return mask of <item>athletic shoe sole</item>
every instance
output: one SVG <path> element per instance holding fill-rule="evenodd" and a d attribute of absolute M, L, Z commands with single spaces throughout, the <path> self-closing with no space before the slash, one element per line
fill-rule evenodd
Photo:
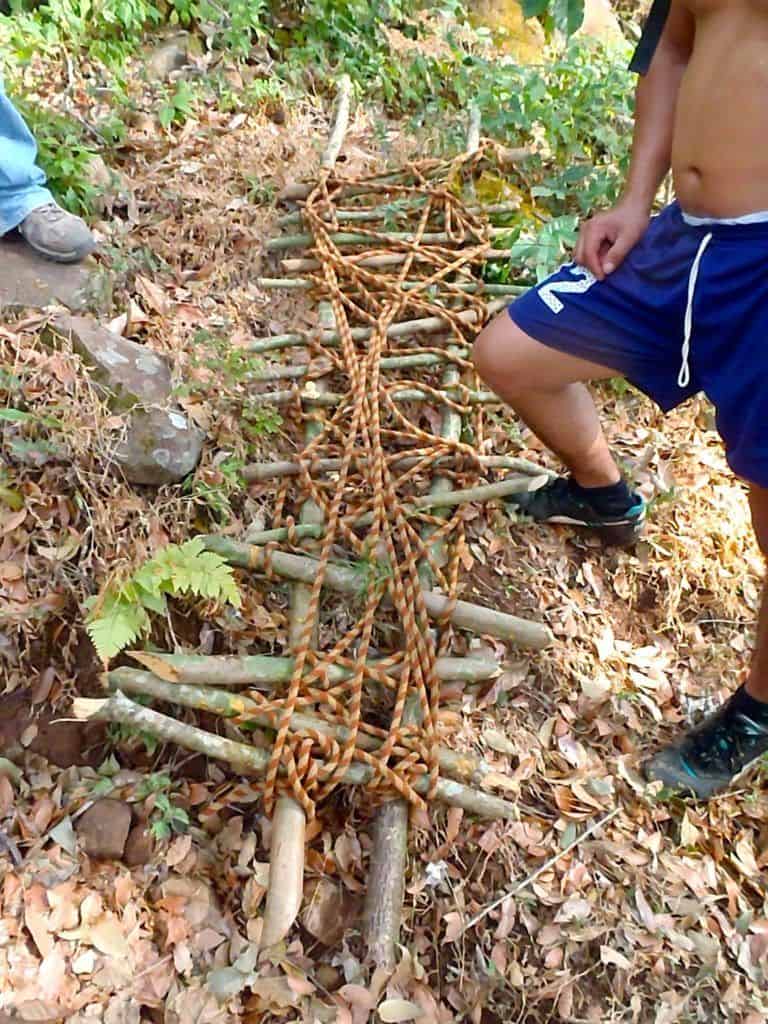
<path fill-rule="evenodd" d="M 726 781 L 708 780 L 675 771 L 673 766 L 664 766 L 658 774 L 654 776 L 649 774 L 654 764 L 654 755 L 639 768 L 647 783 L 660 782 L 677 796 L 691 798 L 701 801 L 706 801 L 735 788 L 759 765 L 764 756 L 761 754 L 752 759 L 735 775 Z M 698 780 L 700 788 L 695 788 Z"/>
<path fill-rule="evenodd" d="M 613 523 L 593 523 L 562 515 L 534 521 L 547 524 L 568 525 L 587 530 L 596 534 L 606 546 L 623 547 L 630 547 L 636 543 L 642 533 L 645 523 L 645 517 L 634 520 L 624 520 Z"/>
<path fill-rule="evenodd" d="M 67 264 L 80 262 L 96 250 L 95 243 L 88 246 L 84 246 L 78 250 L 72 250 L 65 252 L 50 250 L 42 246 L 33 243 L 25 238 L 25 240 L 32 250 L 45 258 L 57 263 Z"/>

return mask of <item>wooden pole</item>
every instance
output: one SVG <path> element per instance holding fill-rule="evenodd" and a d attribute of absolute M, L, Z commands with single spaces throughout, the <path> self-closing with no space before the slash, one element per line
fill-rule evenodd
<path fill-rule="evenodd" d="M 270 853 L 270 875 L 261 940 L 262 950 L 273 947 L 287 935 L 297 916 L 302 902 L 305 850 L 306 815 L 300 804 L 291 796 L 283 795 L 278 798 L 273 817 Z M 312 646 L 317 645 L 318 623 L 310 620 L 312 585 L 297 579 L 292 585 L 289 618 L 289 646 L 295 651 L 306 643 L 310 633 Z M 348 75 L 344 75 L 339 82 L 336 111 L 330 136 L 321 161 L 322 170 L 330 171 L 336 163 L 349 123 L 352 84 Z M 313 500 L 306 500 L 302 506 L 300 520 L 302 525 L 323 526 L 323 511 Z M 323 303 L 320 312 L 320 324 L 327 334 L 335 324 L 330 303 Z M 309 419 L 305 431 L 305 437 L 308 443 L 323 430 L 319 422 Z M 314 386 L 322 393 L 325 384 L 320 382 Z"/>
<path fill-rule="evenodd" d="M 439 620 L 448 613 L 451 622 L 459 628 L 466 629 L 480 635 L 487 634 L 536 650 L 550 646 L 554 638 L 549 628 L 541 624 L 460 600 L 452 603 L 445 595 L 424 591 L 424 602 L 430 616 Z M 217 553 L 230 564 L 253 570 L 263 569 L 265 565 L 265 554 L 262 548 L 232 541 L 227 538 L 209 535 L 204 538 L 206 548 Z M 270 557 L 270 565 L 277 574 L 286 578 L 310 583 L 316 578 L 318 562 L 314 559 L 275 550 Z M 366 581 L 366 567 L 345 567 L 331 563 L 327 567 L 324 577 L 324 584 L 334 590 L 353 595 L 363 593 Z"/>
<path fill-rule="evenodd" d="M 504 401 L 496 393 L 489 391 L 478 391 L 456 390 L 453 394 L 441 389 L 433 393 L 416 388 L 402 388 L 391 392 L 391 399 L 396 402 L 444 401 L 448 400 L 461 404 L 501 405 Z M 346 395 L 328 392 L 321 392 L 313 387 L 308 391 L 306 384 L 301 394 L 302 404 L 318 407 L 333 407 L 351 399 Z M 281 390 L 252 396 L 252 400 L 255 404 L 280 406 L 290 404 L 297 399 L 294 390 Z"/>
<path fill-rule="evenodd" d="M 529 285 L 503 285 L 463 282 L 451 282 L 452 286 L 458 291 L 469 294 L 486 294 L 494 296 L 505 296 L 514 297 L 524 293 L 529 289 Z M 264 290 L 285 290 L 308 291 L 317 286 L 311 279 L 299 278 L 280 278 L 260 277 L 255 280 L 256 286 Z M 409 292 L 423 287 L 423 282 L 407 281 L 400 285 L 401 290 Z M 446 292 L 449 296 L 452 292 Z"/>
<path fill-rule="evenodd" d="M 358 209 L 338 209 L 334 211 L 335 220 L 339 223 L 372 222 L 390 217 L 397 218 L 417 213 L 424 200 L 420 198 L 417 204 L 410 199 L 404 201 L 411 204 L 393 208 L 393 204 L 388 204 Z M 505 203 L 482 205 L 475 205 L 466 207 L 466 212 L 475 215 L 499 215 L 519 212 L 520 203 L 514 201 Z M 281 216 L 277 222 L 278 226 L 285 227 L 303 224 L 303 213 L 299 210 Z"/>
<path fill-rule="evenodd" d="M 329 235 L 329 240 L 339 248 L 349 246 L 365 246 L 369 247 L 394 243 L 413 244 L 417 243 L 417 234 L 412 232 L 334 232 Z M 265 248 L 268 253 L 277 253 L 293 249 L 310 248 L 315 243 L 312 234 L 300 233 L 293 235 L 285 235 L 276 237 L 267 241 Z M 420 236 L 419 241 L 424 244 L 457 246 L 482 244 L 480 239 L 469 237 L 459 240 L 444 232 L 426 232 Z M 488 229 L 491 238 L 509 235 L 510 228 L 505 227 L 496 228 L 492 227 Z"/>
<path fill-rule="evenodd" d="M 387 329 L 386 336 L 390 338 L 398 338 L 420 333 L 437 333 L 451 327 L 451 323 L 446 318 L 439 316 L 428 317 L 394 323 Z M 248 344 L 247 350 L 253 352 L 265 352 L 273 349 L 305 344 L 317 336 L 312 332 L 303 332 L 281 335 L 271 338 L 258 339 Z M 456 322 L 470 326 L 477 324 L 478 316 L 477 310 L 471 309 L 457 314 L 452 318 Z M 356 341 L 368 340 L 373 334 L 373 328 L 366 327 L 351 329 L 352 339 Z M 506 301 L 502 299 L 488 303 L 488 314 L 491 315 L 506 307 Z M 327 347 L 338 347 L 340 340 L 338 334 L 332 333 L 322 340 Z"/>
<path fill-rule="evenodd" d="M 244 467 L 243 474 L 246 481 L 251 483 L 279 477 L 300 475 L 300 467 L 298 462 L 285 460 L 267 463 L 255 463 Z M 536 477 L 542 476 L 553 477 L 552 472 L 528 460 L 516 457 L 498 456 L 479 456 L 479 463 L 485 470 L 498 469 L 510 470 Z M 313 465 L 318 473 L 335 472 L 341 468 L 341 459 L 330 458 L 317 460 Z M 391 462 L 403 471 L 416 465 L 422 460 L 417 456 L 402 455 Z M 448 465 L 456 461 L 456 457 L 450 455 L 436 459 L 433 465 Z"/>
<path fill-rule="evenodd" d="M 268 691 L 292 678 L 295 662 L 294 658 L 257 655 L 202 655 L 131 651 L 128 655 L 156 676 L 170 683 L 210 687 L 246 687 Z M 494 658 L 476 657 L 445 657 L 436 659 L 436 671 L 438 678 L 444 681 L 478 682 L 492 678 L 500 671 Z M 353 671 L 340 665 L 332 665 L 327 668 L 326 677 L 331 684 L 339 683 L 351 677 Z M 399 665 L 389 666 L 388 659 L 371 659 L 370 666 L 374 671 L 383 666 L 391 676 L 399 676 Z"/>
<path fill-rule="evenodd" d="M 159 739 L 225 762 L 241 773 L 260 777 L 265 772 L 270 759 L 267 751 L 218 736 L 135 703 L 119 691 L 106 700 L 78 698 L 73 702 L 72 715 L 79 720 L 98 720 L 127 725 L 140 731 L 146 731 Z M 519 815 L 516 805 L 491 794 L 476 790 L 459 782 L 440 778 L 435 795 L 437 800 L 450 806 L 459 807 L 482 818 L 499 818 L 513 820 Z M 349 767 L 342 781 L 344 785 L 365 785 L 373 779 L 374 770 L 365 764 L 353 763 Z M 414 788 L 421 795 L 428 793 L 430 786 L 429 778 L 425 775 L 415 779 Z"/>
<path fill-rule="evenodd" d="M 376 813 L 364 916 L 365 939 L 370 962 L 390 970 L 395 968 L 400 936 L 408 845 L 409 805 L 402 797 L 385 802 Z M 444 405 L 441 420 L 441 436 L 449 441 L 458 442 L 461 436 L 462 416 L 454 410 Z M 475 152 L 479 144 L 479 109 L 472 105 L 467 152 Z M 442 385 L 447 390 L 458 385 L 461 375 L 457 367 L 451 365 L 443 372 Z M 449 479 L 438 476 L 432 483 L 429 498 L 436 499 L 452 486 Z M 403 724 L 411 724 L 420 720 L 420 708 L 411 701 L 404 710 Z M 418 568 L 422 588 L 428 587 L 433 580 L 429 563 L 425 561 Z M 445 562 L 445 544 L 439 542 L 430 545 L 433 558 L 438 565 Z M 424 534 L 427 538 L 431 531 L 427 529 Z"/>
<path fill-rule="evenodd" d="M 111 692 L 119 691 L 128 694 L 139 694 L 169 703 L 226 717 L 239 717 L 263 728 L 272 730 L 276 729 L 276 713 L 265 711 L 259 703 L 251 698 L 213 686 L 189 684 L 169 681 L 160 677 L 156 673 L 128 668 L 120 668 L 110 672 L 106 678 Z M 482 789 L 498 786 L 509 789 L 512 784 L 489 763 L 468 753 L 461 753 L 441 744 L 438 751 L 440 771 L 443 775 Z M 295 712 L 291 719 L 291 729 L 295 732 L 317 732 L 345 743 L 351 733 L 344 726 L 334 725 L 315 715 L 304 712 Z M 364 751 L 375 752 L 380 744 L 377 738 L 364 731 L 358 731 L 355 744 Z"/>
<path fill-rule="evenodd" d="M 353 265 L 374 269 L 381 269 L 401 265 L 412 254 L 406 253 L 383 253 L 366 257 L 359 254 L 349 254 L 346 258 L 347 262 Z M 293 273 L 317 270 L 321 267 L 320 261 L 313 257 L 302 257 L 298 258 L 288 258 L 281 260 L 281 266 L 286 273 Z M 514 249 L 503 249 L 489 248 L 477 255 L 477 262 L 509 260 L 514 254 Z M 414 257 L 415 262 L 421 262 L 426 261 L 427 257 L 417 252 Z"/>
<path fill-rule="evenodd" d="M 509 476 L 499 482 L 456 491 L 444 488 L 434 489 L 427 496 L 416 496 L 407 504 L 403 506 L 405 512 L 412 514 L 420 510 L 446 508 L 461 504 L 501 499 L 516 494 L 529 492 L 543 485 L 551 478 L 549 474 L 543 473 L 540 477 L 522 476 Z M 308 538 L 319 539 L 324 535 L 324 528 L 319 524 L 300 524 L 292 528 L 283 528 L 247 533 L 245 539 L 247 543 L 254 545 L 263 545 L 274 542 L 288 541 L 293 538 L 299 540 Z M 358 518 L 352 525 L 355 529 L 366 526 L 373 521 L 372 512 Z M 449 485 L 450 481 L 446 478 L 441 478 Z"/>

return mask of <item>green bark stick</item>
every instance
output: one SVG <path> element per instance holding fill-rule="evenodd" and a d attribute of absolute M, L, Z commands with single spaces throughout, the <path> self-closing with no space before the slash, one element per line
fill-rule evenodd
<path fill-rule="evenodd" d="M 493 296 L 505 296 L 514 297 L 528 291 L 530 286 L 526 285 L 500 285 L 477 283 L 450 282 L 458 291 L 468 294 L 485 294 Z M 278 289 L 302 291 L 307 291 L 317 287 L 317 283 L 311 280 L 302 278 L 282 278 L 260 277 L 255 280 L 256 286 L 265 290 L 274 290 Z M 407 281 L 400 286 L 401 291 L 410 292 L 423 287 L 423 282 Z M 446 290 L 445 295 L 453 294 Z"/>
<path fill-rule="evenodd" d="M 266 463 L 255 463 L 244 467 L 243 475 L 248 484 L 278 477 L 300 476 L 300 468 L 297 462 L 285 460 Z M 480 456 L 479 461 L 482 467 L 487 470 L 495 469 L 515 471 L 537 477 L 542 476 L 554 477 L 553 472 L 523 458 L 503 456 Z M 316 472 L 321 473 L 338 471 L 341 467 L 341 458 L 317 459 L 312 465 Z M 420 457 L 404 455 L 390 463 L 400 469 L 407 469 L 416 465 L 421 461 Z M 434 461 L 433 465 L 448 465 L 456 461 L 455 456 L 443 456 Z"/>
<path fill-rule="evenodd" d="M 258 777 L 263 776 L 269 761 L 269 752 L 245 744 L 223 738 L 135 703 L 119 691 L 106 700 L 79 698 L 73 704 L 73 716 L 81 720 L 101 720 L 127 725 L 140 731 L 146 731 L 159 739 L 225 762 L 237 771 Z M 518 813 L 515 804 L 452 780 L 440 779 L 435 796 L 440 802 L 459 807 L 480 817 L 516 820 Z M 350 765 L 343 780 L 344 785 L 364 785 L 373 779 L 373 769 L 363 764 L 355 763 Z M 423 776 L 415 781 L 414 790 L 423 795 L 429 791 L 429 777 Z"/>
<path fill-rule="evenodd" d="M 470 391 L 463 389 L 450 393 L 443 390 L 437 390 L 433 393 L 416 388 L 403 388 L 391 393 L 392 400 L 396 402 L 421 401 L 443 401 L 448 400 L 459 403 L 494 405 L 503 404 L 503 399 L 491 391 Z M 300 392 L 302 402 L 307 405 L 318 407 L 334 407 L 345 401 L 349 400 L 348 396 L 330 392 L 311 391 L 307 393 L 306 389 Z M 290 404 L 296 400 L 296 392 L 292 390 L 283 390 L 256 395 L 251 398 L 255 404 L 280 406 Z"/>
<path fill-rule="evenodd" d="M 412 254 L 416 262 L 432 262 L 432 258 L 418 251 L 414 254 L 398 253 L 384 253 L 368 256 L 361 256 L 357 254 L 349 254 L 346 261 L 356 266 L 373 269 L 380 269 L 400 265 Z M 290 257 L 281 260 L 281 266 L 286 273 L 298 273 L 320 269 L 321 265 L 320 261 L 313 257 Z M 511 249 L 497 249 L 490 247 L 477 257 L 477 262 L 509 260 L 515 255 L 515 251 Z"/>
<path fill-rule="evenodd" d="M 543 474 L 538 478 L 527 476 L 510 476 L 499 482 L 456 491 L 451 490 L 443 486 L 431 490 L 429 495 L 415 497 L 403 507 L 406 514 L 426 509 L 435 509 L 453 507 L 460 504 L 489 501 L 535 490 L 550 478 L 547 474 Z M 291 532 L 287 527 L 250 533 L 245 538 L 249 544 L 259 545 L 290 540 Z M 294 528 L 296 538 L 321 538 L 325 530 L 319 525 L 299 525 Z M 370 525 L 374 517 L 368 513 L 358 518 L 352 525 L 356 528 Z M 444 478 L 446 484 L 450 485 L 450 480 Z"/>
<path fill-rule="evenodd" d="M 258 655 L 197 655 L 135 651 L 126 653 L 156 676 L 170 683 L 214 687 L 249 687 L 267 691 L 290 680 L 295 662 L 293 658 Z M 443 681 L 477 682 L 493 678 L 499 671 L 498 664 L 494 658 L 470 657 L 438 657 L 436 664 L 436 675 Z M 334 664 L 327 669 L 328 680 L 333 684 L 342 682 L 352 676 L 351 670 Z M 386 669 L 389 675 L 398 676 L 401 669 L 396 665 Z M 382 662 L 372 658 L 369 665 L 375 669 Z"/>
<path fill-rule="evenodd" d="M 374 237 L 373 233 L 334 232 L 329 235 L 330 240 L 337 246 L 358 246 L 363 245 L 371 247 L 392 242 L 399 243 L 449 245 L 481 245 L 483 240 L 470 238 L 458 240 L 443 232 L 424 232 L 419 239 L 418 232 L 380 232 Z M 311 234 L 301 233 L 294 235 L 284 235 L 269 240 L 265 247 L 267 252 L 276 253 L 298 248 L 311 248 L 314 244 L 314 238 Z M 491 238 L 509 234 L 509 227 L 495 228 L 487 229 Z"/>
<path fill-rule="evenodd" d="M 109 672 L 107 678 L 110 691 L 147 696 L 164 702 L 202 711 L 227 718 L 240 717 L 262 728 L 274 730 L 276 726 L 276 715 L 266 712 L 255 700 L 211 686 L 186 684 L 167 681 L 150 672 L 126 668 L 120 668 Z M 440 769 L 444 775 L 470 785 L 482 788 L 500 785 L 510 788 L 510 783 L 489 763 L 468 753 L 461 753 L 441 744 L 438 750 Z M 317 716 L 303 712 L 294 712 L 291 721 L 291 729 L 296 732 L 316 731 L 345 743 L 350 734 L 344 726 L 334 725 Z M 362 731 L 357 734 L 357 746 L 368 752 L 375 752 L 380 744 L 376 737 Z"/>
<path fill-rule="evenodd" d="M 383 357 L 380 361 L 381 368 L 386 370 L 393 369 L 403 369 L 436 366 L 451 362 L 450 354 L 446 352 L 445 354 L 427 353 L 416 353 L 408 355 L 389 357 Z M 274 381 L 286 379 L 301 379 L 307 376 L 310 368 L 306 365 L 300 366 L 288 366 L 280 364 L 267 367 L 257 374 L 256 378 L 260 381 Z M 461 359 L 466 355 L 463 351 L 458 354 Z"/>
<path fill-rule="evenodd" d="M 430 617 L 440 619 L 450 610 L 450 620 L 455 626 L 480 634 L 488 634 L 533 649 L 543 649 L 553 643 L 553 634 L 545 625 L 459 600 L 452 604 L 446 596 L 429 591 L 424 591 L 424 602 Z M 208 535 L 204 539 L 206 548 L 217 553 L 230 564 L 253 570 L 265 569 L 265 554 L 262 548 L 233 541 L 227 538 Z M 285 578 L 312 583 L 317 574 L 319 563 L 314 559 L 285 552 L 276 551 L 271 554 L 270 563 L 274 571 Z M 364 593 L 367 581 L 365 568 L 347 567 L 331 563 L 325 569 L 324 584 L 339 592 L 355 595 Z"/>
<path fill-rule="evenodd" d="M 419 203 L 408 206 L 404 205 L 399 207 L 394 203 L 360 209 L 335 209 L 335 219 L 339 223 L 373 222 L 388 218 L 397 219 L 418 212 L 419 207 L 423 205 L 424 199 L 419 196 Z M 516 202 L 508 202 L 488 205 L 474 205 L 466 207 L 464 211 L 472 215 L 487 216 L 520 212 L 520 204 Z M 302 210 L 281 216 L 276 223 L 281 227 L 303 224 Z M 329 218 L 326 223 L 331 223 Z"/>
<path fill-rule="evenodd" d="M 386 331 L 387 338 L 405 337 L 419 333 L 438 333 L 449 328 L 451 323 L 440 315 L 393 323 Z M 271 338 L 258 339 L 248 344 L 247 350 L 253 352 L 262 352 L 271 350 L 277 347 L 289 347 L 295 344 L 304 344 L 318 336 L 315 331 L 280 335 Z M 478 322 L 478 310 L 470 309 L 457 314 L 453 319 L 459 323 L 471 326 Z M 373 334 L 375 328 L 367 327 L 351 328 L 352 339 L 358 341 L 368 340 Z M 324 345 L 330 347 L 338 347 L 341 341 L 337 333 L 330 333 L 322 339 Z M 487 306 L 488 316 L 506 307 L 507 303 L 503 300 L 494 300 Z"/>

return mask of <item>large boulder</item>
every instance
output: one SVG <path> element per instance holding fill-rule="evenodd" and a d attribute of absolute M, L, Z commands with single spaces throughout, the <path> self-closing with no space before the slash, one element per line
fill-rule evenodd
<path fill-rule="evenodd" d="M 43 309 L 51 305 L 62 305 L 74 312 L 89 310 L 96 312 L 108 309 L 111 299 L 111 281 L 108 274 L 92 260 L 72 265 L 59 264 L 39 256 L 16 234 L 0 237 L 0 310 L 31 309 Z"/>
<path fill-rule="evenodd" d="M 524 19 L 521 4 L 516 0 L 470 0 L 469 8 L 470 20 L 474 25 L 487 28 L 492 32 L 495 45 L 503 52 L 523 63 L 531 63 L 541 60 L 545 44 L 545 38 L 542 26 L 536 19 Z"/>
<path fill-rule="evenodd" d="M 90 369 L 93 380 L 114 411 L 130 413 L 125 433 L 116 449 L 115 456 L 125 476 L 131 483 L 158 486 L 179 481 L 193 471 L 200 457 L 205 436 L 171 399 L 172 383 L 169 368 L 161 357 L 144 346 L 125 339 L 88 318 L 60 314 L 51 318 L 42 339 L 54 347 L 65 337 Z"/>
<path fill-rule="evenodd" d="M 49 320 L 49 328 L 44 339 L 52 341 L 64 337 L 70 340 L 74 351 L 79 354 L 91 371 L 92 379 L 109 392 L 110 408 L 117 410 L 128 410 L 140 403 L 152 405 L 166 402 L 171 392 L 171 373 L 164 360 L 145 346 L 131 341 L 103 327 L 89 317 L 58 315 Z"/>

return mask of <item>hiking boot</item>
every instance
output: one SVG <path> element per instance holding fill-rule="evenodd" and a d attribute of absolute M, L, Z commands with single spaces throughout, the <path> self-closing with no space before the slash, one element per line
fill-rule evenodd
<path fill-rule="evenodd" d="M 589 529 L 596 532 L 607 545 L 629 546 L 635 542 L 641 534 L 645 519 L 646 508 L 644 500 L 637 494 L 629 494 L 625 508 L 614 509 L 609 513 L 600 511 L 591 504 L 571 478 L 558 477 L 536 490 L 513 495 L 507 501 L 507 505 L 516 512 L 542 523 L 565 524 Z"/>
<path fill-rule="evenodd" d="M 659 781 L 672 790 L 691 794 L 700 799 L 707 799 L 724 790 L 768 751 L 768 705 L 763 716 L 760 712 L 761 705 L 748 696 L 743 685 L 721 708 L 675 742 L 658 752 L 641 767 L 648 782 Z"/>
<path fill-rule="evenodd" d="M 82 219 L 71 214 L 64 210 L 55 203 L 47 203 L 30 212 L 18 228 L 19 232 L 34 251 L 51 260 L 64 263 L 79 262 L 95 250 L 96 243 L 87 225 Z"/>

